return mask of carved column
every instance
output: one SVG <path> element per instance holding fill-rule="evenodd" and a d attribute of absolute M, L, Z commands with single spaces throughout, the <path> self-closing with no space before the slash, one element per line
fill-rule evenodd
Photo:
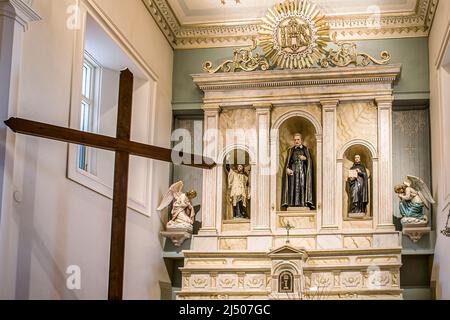
<path fill-rule="evenodd" d="M 28 24 L 33 21 L 37 21 L 41 19 L 39 15 L 31 8 L 31 0 L 0 0 L 0 76 L 0 97 L 2 97 L 0 108 L 0 117 L 2 120 L 0 124 L 0 200 L 3 196 L 2 207 L 0 214 L 1 219 L 1 212 L 9 212 L 8 205 L 11 202 L 12 196 L 11 184 L 15 150 L 15 135 L 8 132 L 3 121 L 13 116 L 17 116 L 17 107 L 19 92 L 19 79 L 21 70 L 22 56 L 22 45 L 24 32 L 28 30 Z"/>
<path fill-rule="evenodd" d="M 322 185 L 322 193 L 323 197 L 322 206 L 322 228 L 327 229 L 338 229 L 340 222 L 339 215 L 339 210 L 336 210 L 336 203 L 335 199 L 336 189 L 336 111 L 339 101 L 337 100 L 323 100 L 321 102 L 323 113 L 323 171 L 322 176 L 323 180 Z"/>
<path fill-rule="evenodd" d="M 205 195 L 202 200 L 202 227 L 199 233 L 205 235 L 213 235 L 217 234 L 217 196 L 221 190 L 214 189 L 217 184 L 218 172 L 218 167 L 213 168 L 215 169 L 203 171 L 203 191 Z M 219 118 L 221 110 L 220 105 L 204 105 L 204 125 L 205 129 L 204 144 L 204 156 L 212 159 L 217 162 L 219 162 L 218 156 L 219 142 L 220 137 L 219 132 Z"/>
<path fill-rule="evenodd" d="M 256 110 L 256 119 L 258 134 L 258 153 L 257 166 L 258 170 L 257 179 L 257 185 L 252 187 L 257 188 L 257 206 L 252 213 L 255 217 L 252 217 L 253 230 L 257 230 L 266 231 L 270 230 L 270 216 L 271 212 L 270 193 L 271 164 L 270 161 L 270 125 L 272 104 L 256 104 L 254 106 Z"/>
<path fill-rule="evenodd" d="M 392 146 L 393 142 L 392 135 L 392 110 L 393 96 L 387 96 L 385 97 L 377 98 L 376 101 L 378 108 L 378 138 L 379 160 L 379 177 L 378 184 L 379 188 L 378 207 L 378 229 L 386 229 L 395 230 L 393 222 L 393 199 L 392 195 L 393 189 L 392 164 Z"/>

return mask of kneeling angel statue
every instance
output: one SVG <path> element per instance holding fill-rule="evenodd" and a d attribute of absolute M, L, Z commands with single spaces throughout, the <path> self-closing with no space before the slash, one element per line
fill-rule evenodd
<path fill-rule="evenodd" d="M 193 225 L 195 221 L 195 217 L 196 213 L 192 204 L 192 200 L 197 197 L 197 193 L 194 189 L 184 194 L 182 191 L 184 184 L 181 180 L 171 186 L 166 194 L 157 210 L 160 211 L 164 210 L 166 208 L 173 202 L 173 207 L 171 213 L 171 219 L 166 225 L 167 230 L 176 229 L 183 229 L 191 233 L 193 232 Z"/>
<path fill-rule="evenodd" d="M 400 197 L 400 215 L 396 215 L 397 218 L 401 218 L 402 225 L 427 225 L 429 220 L 425 213 L 424 208 L 430 209 L 431 204 L 435 203 L 433 198 L 429 189 L 422 179 L 414 176 L 408 176 L 404 183 L 396 186 L 395 189 L 395 193 Z"/>

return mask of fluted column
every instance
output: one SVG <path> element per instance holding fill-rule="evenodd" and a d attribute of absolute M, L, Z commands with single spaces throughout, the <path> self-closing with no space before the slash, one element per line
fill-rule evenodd
<path fill-rule="evenodd" d="M 378 108 L 378 138 L 379 160 L 379 164 L 378 168 L 379 172 L 378 193 L 379 202 L 378 211 L 378 229 L 386 229 L 395 230 L 393 222 L 393 205 L 392 194 L 393 190 L 392 163 L 392 146 L 393 142 L 392 135 L 392 110 L 393 96 L 385 96 L 387 97 L 377 98 L 376 101 Z"/>
<path fill-rule="evenodd" d="M 202 234 L 217 234 L 217 196 L 220 191 L 216 188 L 218 175 L 218 166 L 213 169 L 203 171 L 203 193 L 204 195 L 202 201 L 202 227 L 199 233 Z M 204 142 L 204 156 L 217 161 L 220 135 L 219 134 L 219 118 L 221 110 L 220 105 L 204 105 L 204 127 L 205 131 Z"/>
<path fill-rule="evenodd" d="M 335 192 L 336 194 L 336 112 L 339 101 L 337 100 L 321 100 L 323 120 L 323 157 L 322 190 L 323 201 L 322 202 L 322 228 L 327 229 L 338 229 L 340 224 L 339 213 L 336 209 Z"/>
<path fill-rule="evenodd" d="M 267 231 L 270 230 L 270 216 L 271 212 L 270 195 L 271 164 L 270 159 L 270 130 L 271 114 L 272 104 L 256 104 L 254 106 L 256 110 L 256 119 L 258 134 L 258 153 L 257 166 L 258 170 L 257 177 L 257 185 L 252 187 L 257 187 L 257 208 L 252 212 L 254 216 L 252 219 L 253 230 Z"/>

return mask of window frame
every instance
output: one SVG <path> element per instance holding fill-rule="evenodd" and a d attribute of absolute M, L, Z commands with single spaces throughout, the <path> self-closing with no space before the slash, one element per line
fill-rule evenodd
<path fill-rule="evenodd" d="M 89 87 L 89 96 L 86 96 L 84 70 L 82 72 L 83 74 L 81 86 L 80 120 L 79 122 L 80 130 L 86 132 L 95 133 L 99 133 L 100 123 L 101 93 L 102 81 L 103 67 L 88 51 L 84 50 L 82 68 L 84 69 L 86 64 L 91 70 Z M 79 145 L 77 158 L 78 168 L 83 173 L 93 176 L 97 175 L 97 149 Z M 83 128 L 83 104 L 87 106 L 88 110 L 88 116 L 86 128 Z M 81 167 L 81 155 L 83 149 L 85 153 L 84 168 Z"/>
<path fill-rule="evenodd" d="M 156 107 L 158 98 L 159 77 L 130 43 L 123 38 L 119 30 L 100 14 L 82 2 L 80 6 L 80 27 L 74 33 L 74 44 L 72 56 L 72 69 L 69 126 L 78 131 L 80 127 L 81 96 L 82 88 L 83 66 L 85 47 L 85 40 L 87 29 L 87 18 L 93 19 L 128 57 L 135 67 L 139 69 L 140 76 L 135 78 L 143 81 L 148 91 L 143 99 L 145 106 L 142 115 L 146 122 L 143 128 L 143 143 L 150 144 L 155 144 Z M 68 179 L 79 185 L 95 192 L 108 199 L 113 199 L 113 187 L 110 182 L 98 176 L 93 175 L 78 168 L 78 157 L 79 145 L 69 143 L 67 155 L 67 169 L 66 174 Z M 141 214 L 147 218 L 152 216 L 154 211 L 154 195 L 151 191 L 152 186 L 156 185 L 155 180 L 157 176 L 154 169 L 159 164 L 154 160 L 148 159 L 142 173 L 144 187 L 142 189 L 142 194 L 135 194 L 129 190 L 128 207 L 134 213 Z M 99 118 L 97 130 L 101 131 L 101 106 L 97 114 Z M 100 170 L 102 164 L 98 162 L 98 170 Z M 100 98 L 100 107 L 103 103 Z M 106 72 L 107 67 L 103 66 Z M 96 152 L 100 150 L 92 149 Z"/>

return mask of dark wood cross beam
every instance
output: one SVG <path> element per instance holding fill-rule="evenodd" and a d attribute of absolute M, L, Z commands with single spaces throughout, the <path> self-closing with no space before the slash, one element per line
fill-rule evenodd
<path fill-rule="evenodd" d="M 128 69 L 121 72 L 120 79 L 118 111 L 117 134 L 116 138 L 85 132 L 17 118 L 12 118 L 4 122 L 10 129 L 17 133 L 55 140 L 113 151 L 116 153 L 115 160 L 114 183 L 112 217 L 109 282 L 108 296 L 109 300 L 123 300 L 123 282 L 125 247 L 126 219 L 128 192 L 129 160 L 131 155 L 133 155 L 172 163 L 172 150 L 134 142 L 130 140 L 131 130 L 133 88 L 134 76 Z M 190 154 L 178 155 L 183 159 L 189 159 L 190 163 L 182 163 L 185 165 L 212 170 L 216 165 L 213 160 Z M 197 163 L 200 158 L 202 163 Z"/>

